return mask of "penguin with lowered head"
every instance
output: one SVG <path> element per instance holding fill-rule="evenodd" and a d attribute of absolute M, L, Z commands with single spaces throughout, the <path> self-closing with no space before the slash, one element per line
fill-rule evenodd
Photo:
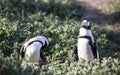
<path fill-rule="evenodd" d="M 27 38 L 23 44 L 22 45 L 20 52 L 20 58 L 24 61 L 26 62 L 24 63 L 31 64 L 38 64 L 43 61 L 44 63 L 48 63 L 46 57 L 44 53 L 45 52 L 45 48 L 48 47 L 49 43 L 48 39 L 46 38 L 48 37 L 42 36 L 35 36 L 37 37 Z"/>

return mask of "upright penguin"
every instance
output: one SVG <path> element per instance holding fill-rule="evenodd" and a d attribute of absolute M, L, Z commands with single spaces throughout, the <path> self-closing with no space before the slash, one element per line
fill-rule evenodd
<path fill-rule="evenodd" d="M 91 27 L 90 22 L 86 21 L 88 20 L 83 20 L 83 23 L 82 21 L 81 26 L 79 32 L 78 40 L 77 44 L 78 54 L 79 61 L 81 58 L 86 60 L 87 61 L 91 61 L 95 59 L 98 59 L 99 57 L 98 50 L 97 49 L 95 40 L 91 31 Z"/>
<path fill-rule="evenodd" d="M 91 27 L 90 22 L 86 21 L 88 20 L 83 20 L 83 22 L 82 22 L 79 30 L 79 34 L 77 42 L 77 44 L 75 44 L 71 51 L 73 52 L 71 54 L 72 58 L 71 56 L 71 61 L 75 61 L 78 60 L 83 59 L 87 61 L 91 61 L 95 59 L 99 59 L 98 49 L 97 51 L 97 49 L 95 40 L 91 31 Z"/>
<path fill-rule="evenodd" d="M 40 58 L 43 62 L 44 60 L 44 63 L 47 63 L 47 60 L 44 54 L 44 50 L 49 44 L 49 43 L 48 39 L 44 36 L 37 36 L 35 37 L 24 40 L 26 41 L 24 42 L 20 51 L 20 57 L 24 60 L 28 62 L 26 63 L 33 64 L 39 64 L 39 63 Z"/>

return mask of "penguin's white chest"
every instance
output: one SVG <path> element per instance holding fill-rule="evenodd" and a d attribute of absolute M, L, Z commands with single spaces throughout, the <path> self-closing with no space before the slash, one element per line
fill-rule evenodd
<path fill-rule="evenodd" d="M 32 63 L 37 63 L 35 64 L 39 63 L 40 57 L 40 50 L 42 46 L 39 42 L 34 42 L 34 43 L 27 47 L 25 55 L 29 62 L 30 61 Z"/>
<path fill-rule="evenodd" d="M 77 45 L 78 49 L 78 55 L 79 61 L 81 58 L 87 61 L 95 60 L 94 59 L 94 57 L 92 51 L 90 43 L 89 45 L 89 40 L 85 38 L 79 38 L 78 41 Z"/>

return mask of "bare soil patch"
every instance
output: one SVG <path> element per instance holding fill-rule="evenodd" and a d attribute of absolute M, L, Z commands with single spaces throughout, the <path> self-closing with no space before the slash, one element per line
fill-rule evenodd
<path fill-rule="evenodd" d="M 75 4 L 80 5 L 82 8 L 83 15 L 83 19 L 93 20 L 98 22 L 99 24 L 103 24 L 111 22 L 112 18 L 111 17 L 111 11 L 113 8 L 112 4 L 110 0 L 74 0 Z"/>

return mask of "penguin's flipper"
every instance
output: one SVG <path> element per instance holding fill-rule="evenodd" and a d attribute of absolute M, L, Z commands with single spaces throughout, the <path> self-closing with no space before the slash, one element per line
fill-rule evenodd
<path fill-rule="evenodd" d="M 92 47 L 92 51 L 95 59 L 98 59 L 99 57 L 96 44 L 95 42 L 91 45 Z"/>
<path fill-rule="evenodd" d="M 71 50 L 71 62 L 78 61 L 78 53 L 77 48 L 77 44 L 75 44 Z"/>
<path fill-rule="evenodd" d="M 99 59 L 99 54 L 96 44 L 96 42 L 94 42 L 93 48 L 95 51 L 94 55 L 96 59 Z"/>

